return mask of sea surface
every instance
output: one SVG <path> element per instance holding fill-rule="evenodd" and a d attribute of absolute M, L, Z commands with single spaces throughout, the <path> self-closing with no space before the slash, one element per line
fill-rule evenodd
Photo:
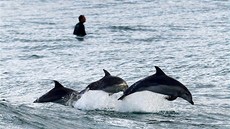
<path fill-rule="evenodd" d="M 0 0 L 0 7 L 0 129 L 7 129 L 161 129 L 175 128 L 182 129 L 230 129 L 230 0 L 224 0 L 65 0 Z M 52 80 L 56 80 L 67 87 L 79 91 L 85 88 L 90 83 L 104 77 L 103 69 L 109 71 L 112 75 L 120 77 L 127 81 L 129 86 L 139 80 L 155 73 L 154 66 L 158 66 L 169 76 L 178 80 L 188 88 L 193 96 L 194 106 L 180 98 L 170 102 L 164 99 L 165 96 L 147 91 L 133 94 L 129 96 L 123 101 L 116 100 L 123 94 L 118 93 L 111 96 L 101 91 L 91 91 L 86 94 L 71 107 L 53 103 L 33 103 L 33 101 L 53 88 L 54 84 Z M 78 20 L 78 16 L 82 14 L 86 17 L 85 25 L 87 36 L 83 39 L 79 39 L 72 35 L 74 27 Z"/>

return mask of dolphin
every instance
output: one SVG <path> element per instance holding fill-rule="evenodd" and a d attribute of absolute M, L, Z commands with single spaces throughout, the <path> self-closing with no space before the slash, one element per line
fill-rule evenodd
<path fill-rule="evenodd" d="M 128 87 L 127 83 L 121 78 L 116 76 L 112 76 L 107 70 L 103 69 L 104 73 L 105 73 L 104 78 L 103 76 L 100 80 L 90 83 L 85 89 L 80 92 L 80 94 L 84 94 L 86 91 L 91 90 L 101 90 L 106 92 L 110 94 L 108 95 L 114 94 L 112 93 L 117 93 L 121 91 L 125 91 Z"/>
<path fill-rule="evenodd" d="M 81 96 L 78 91 L 72 90 L 74 89 L 67 88 L 61 85 L 58 81 L 54 80 L 53 80 L 55 84 L 55 87 L 49 91 L 45 94 L 40 97 L 33 102 L 35 103 L 39 103 L 52 102 L 57 103 L 68 106 L 72 106 L 73 102 L 79 100 Z"/>
<path fill-rule="evenodd" d="M 162 94 L 165 95 L 167 95 L 166 99 L 170 101 L 172 101 L 176 99 L 178 97 L 180 97 L 186 100 L 193 105 L 194 105 L 194 103 L 192 99 L 192 95 L 188 89 L 181 83 L 175 79 L 172 78 L 168 76 L 157 66 L 155 66 L 156 72 L 156 73 L 152 75 L 138 81 L 129 87 L 124 93 L 118 100 L 122 100 L 123 99 L 127 96 L 136 92 L 147 91 L 149 91 Z"/>

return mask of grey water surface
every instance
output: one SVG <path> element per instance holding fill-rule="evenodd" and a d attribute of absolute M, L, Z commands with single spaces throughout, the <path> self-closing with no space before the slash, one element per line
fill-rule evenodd
<path fill-rule="evenodd" d="M 15 129 L 138 129 L 170 128 L 188 129 L 224 129 L 230 128 L 230 0 L 224 0 L 109 0 L 26 0 L 0 0 L 0 7 L 0 102 L 0 128 Z M 195 106 L 180 98 L 171 102 L 161 99 L 149 106 L 150 97 L 142 100 L 145 94 L 129 96 L 135 104 L 123 105 L 124 109 L 111 109 L 110 105 L 114 104 L 116 99 L 106 99 L 102 101 L 108 104 L 102 108 L 93 106 L 101 99 L 108 96 L 99 94 L 94 101 L 77 104 L 74 108 L 52 103 L 41 104 L 33 103 L 34 100 L 54 87 L 52 80 L 58 80 L 62 85 L 80 91 L 90 83 L 99 79 L 104 76 L 103 69 L 107 70 L 112 74 L 123 78 L 130 85 L 139 80 L 156 72 L 154 66 L 159 66 L 165 73 L 185 84 L 192 94 Z M 72 34 L 75 25 L 78 21 L 78 15 L 85 14 L 87 20 L 85 24 L 87 35 L 83 40 L 76 39 Z M 166 107 L 159 105 L 166 102 Z M 152 107 L 158 109 L 153 111 Z"/>

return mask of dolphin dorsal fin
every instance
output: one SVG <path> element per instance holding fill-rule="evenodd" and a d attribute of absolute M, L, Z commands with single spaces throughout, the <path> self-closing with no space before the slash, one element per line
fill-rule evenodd
<path fill-rule="evenodd" d="M 107 70 L 103 69 L 103 70 L 105 74 L 105 76 L 110 76 L 111 75 Z"/>
<path fill-rule="evenodd" d="M 155 66 L 156 71 L 156 75 L 167 75 L 157 66 Z"/>
<path fill-rule="evenodd" d="M 55 88 L 58 88 L 65 87 L 61 85 L 58 81 L 54 80 L 53 80 L 55 84 Z"/>

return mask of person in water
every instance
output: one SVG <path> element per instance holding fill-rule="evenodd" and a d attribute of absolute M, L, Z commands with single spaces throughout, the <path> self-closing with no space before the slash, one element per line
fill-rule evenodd
<path fill-rule="evenodd" d="M 83 23 L 86 22 L 86 19 L 84 15 L 81 15 L 77 18 L 79 19 L 79 23 L 77 23 L 74 29 L 74 30 L 73 34 L 79 36 L 85 36 L 86 35 L 85 28 Z"/>

